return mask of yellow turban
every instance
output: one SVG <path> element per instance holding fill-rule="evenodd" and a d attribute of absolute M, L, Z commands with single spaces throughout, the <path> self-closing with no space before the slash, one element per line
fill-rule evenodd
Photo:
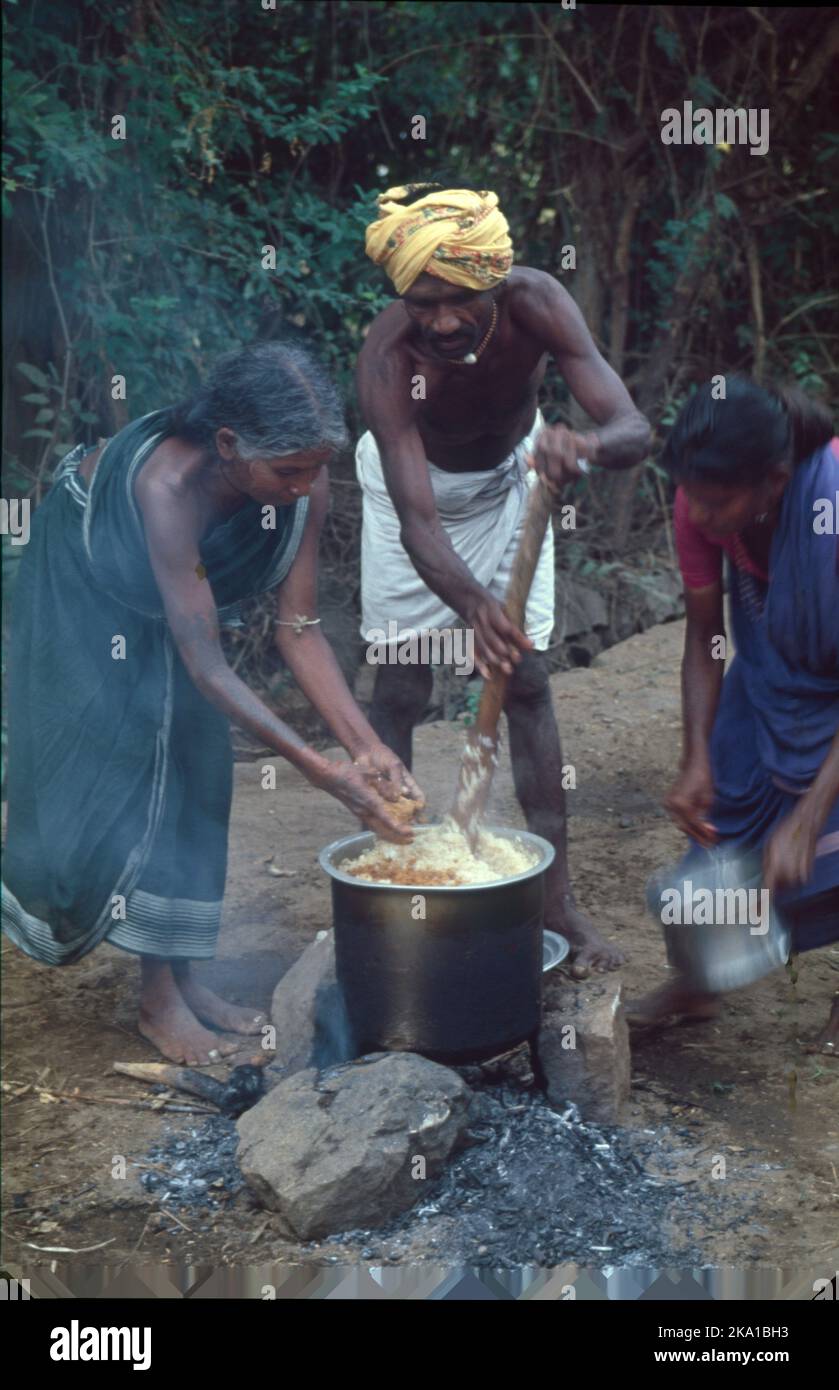
<path fill-rule="evenodd" d="M 382 265 L 401 296 L 422 273 L 429 273 L 453 284 L 483 291 L 498 284 L 506 278 L 512 265 L 513 253 L 507 221 L 498 208 L 498 198 L 493 191 L 476 192 L 459 189 L 434 191 L 406 207 L 401 201 L 413 191 L 431 185 L 420 184 L 391 188 L 378 197 L 379 217 L 366 229 L 366 254 L 378 265 Z"/>

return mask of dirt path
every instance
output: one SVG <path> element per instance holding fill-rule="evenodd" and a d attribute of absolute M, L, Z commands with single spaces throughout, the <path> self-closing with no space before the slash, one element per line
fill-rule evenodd
<path fill-rule="evenodd" d="M 107 1096 L 136 1102 L 141 1088 L 109 1071 L 113 1060 L 152 1060 L 152 1050 L 134 1032 L 137 964 L 131 957 L 106 945 L 78 965 L 59 971 L 37 966 L 3 940 L 5 1156 L 4 1259 L 29 1264 L 50 1259 L 31 1247 L 104 1247 L 77 1257 L 79 1264 L 176 1261 L 247 1264 L 324 1259 L 317 1249 L 302 1252 L 281 1239 L 244 1192 L 210 1215 L 168 1220 L 138 1182 L 138 1162 L 165 1135 L 200 1124 L 202 1116 L 167 1114 L 108 1103 Z M 797 986 L 784 971 L 727 1000 L 719 1020 L 650 1037 L 634 1046 L 631 1124 L 669 1133 L 666 1176 L 708 1187 L 712 1158 L 725 1156 L 729 1189 L 749 1197 L 752 1219 L 692 1233 L 708 1264 L 760 1263 L 826 1269 L 839 1240 L 839 1062 L 805 1056 L 800 1042 L 823 1022 L 839 978 L 839 950 L 834 948 L 803 956 Z M 678 669 L 684 625 L 675 622 L 648 631 L 604 653 L 591 668 L 558 674 L 551 681 L 566 762 L 575 764 L 578 785 L 571 798 L 571 860 L 579 900 L 630 959 L 623 976 L 631 994 L 664 978 L 661 937 L 642 906 L 648 873 L 679 852 L 682 841 L 657 804 L 676 765 L 679 745 Z M 305 784 L 278 760 L 277 791 L 260 789 L 260 763 L 237 765 L 228 886 L 218 959 L 204 971 L 206 980 L 235 1000 L 267 1007 L 274 985 L 319 928 L 329 925 L 329 891 L 315 858 L 322 845 L 355 828 L 341 807 Z M 433 805 L 446 807 L 462 742 L 459 726 L 424 726 L 417 735 L 416 773 Z M 507 824 L 523 824 L 513 793 L 508 760 L 503 758 L 493 795 L 492 818 Z M 50 1099 L 73 1090 L 94 1100 Z M 290 877 L 270 875 L 270 857 Z"/>

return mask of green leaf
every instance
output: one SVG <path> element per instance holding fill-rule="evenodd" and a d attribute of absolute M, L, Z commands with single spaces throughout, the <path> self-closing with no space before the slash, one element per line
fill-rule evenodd
<path fill-rule="evenodd" d="M 40 369 L 31 364 L 19 361 L 16 365 L 18 370 L 29 380 L 36 385 L 46 388 L 50 387 L 50 380 Z"/>
<path fill-rule="evenodd" d="M 679 46 L 679 40 L 676 34 L 659 23 L 654 30 L 654 40 L 656 44 L 667 56 L 672 61 L 677 57 Z"/>
<path fill-rule="evenodd" d="M 717 211 L 721 218 L 727 219 L 738 216 L 738 209 L 732 200 L 724 193 L 718 192 L 715 196 L 715 206 Z"/>

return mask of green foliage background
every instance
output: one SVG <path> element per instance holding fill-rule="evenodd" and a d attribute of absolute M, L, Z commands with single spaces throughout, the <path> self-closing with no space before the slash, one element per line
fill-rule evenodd
<path fill-rule="evenodd" d="M 518 260 L 555 272 L 578 301 L 597 341 L 655 424 L 668 423 L 693 383 L 725 369 L 794 377 L 808 389 L 835 397 L 837 378 L 835 247 L 830 246 L 839 140 L 832 123 L 831 63 L 839 47 L 839 18 L 828 8 L 458 3 L 280 0 L 272 10 L 258 0 L 6 0 L 3 68 L 6 126 L 1 192 L 5 239 L 4 494 L 41 498 L 60 454 L 78 439 L 92 441 L 188 390 L 218 352 L 294 324 L 308 331 L 347 391 L 351 424 L 359 425 L 351 390 L 353 363 L 369 320 L 390 298 L 385 280 L 363 255 L 363 231 L 382 186 L 441 175 L 497 190 L 511 225 Z M 567 562 L 602 572 L 630 562 L 639 545 L 660 548 L 665 494 L 657 464 L 581 495 L 582 541 Z M 770 153 L 661 144 L 660 112 L 688 101 L 769 109 Z M 327 570 L 354 594 L 359 509 L 346 465 L 325 544 Z M 547 413 L 581 422 L 555 374 L 546 382 Z M 560 272 L 561 247 L 577 249 L 577 270 Z M 111 376 L 127 379 L 127 402 L 111 400 Z M 277 247 L 276 271 L 261 268 L 265 245 Z M 410 138 L 416 114 L 426 117 L 426 139 Z M 111 138 L 116 115 L 126 117 L 126 139 Z"/>

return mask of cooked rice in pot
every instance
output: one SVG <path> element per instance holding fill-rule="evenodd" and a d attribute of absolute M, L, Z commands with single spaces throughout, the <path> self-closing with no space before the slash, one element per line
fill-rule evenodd
<path fill-rule="evenodd" d="M 450 887 L 496 882 L 515 876 L 535 866 L 540 856 L 519 840 L 503 838 L 484 829 L 478 832 L 477 856 L 473 855 L 465 835 L 449 817 L 441 825 L 419 830 L 412 844 L 400 845 L 377 839 L 371 848 L 355 858 L 342 861 L 338 867 L 344 872 L 365 881 L 390 884 Z"/>

